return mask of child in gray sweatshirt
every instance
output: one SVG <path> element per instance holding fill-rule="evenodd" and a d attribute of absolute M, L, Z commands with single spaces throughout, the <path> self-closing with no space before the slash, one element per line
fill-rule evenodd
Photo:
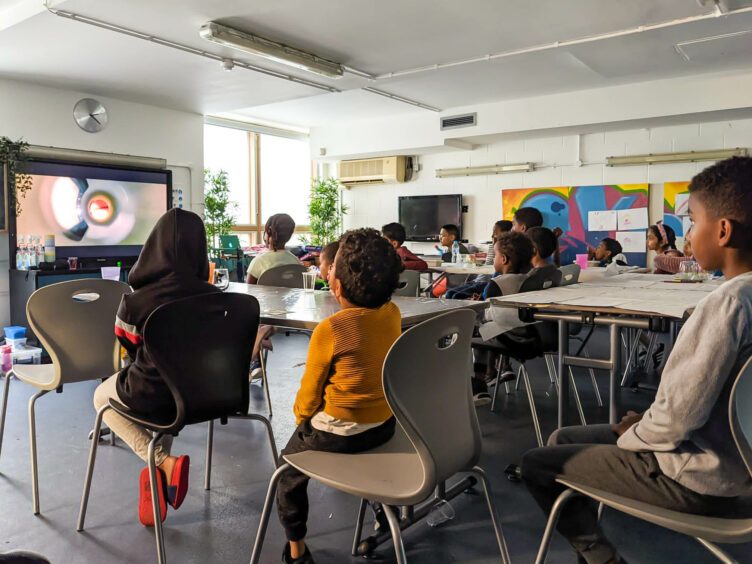
<path fill-rule="evenodd" d="M 701 515 L 732 516 L 752 516 L 752 479 L 733 441 L 728 414 L 730 390 L 740 370 L 752 354 L 752 158 L 735 157 L 712 166 L 694 177 L 690 185 L 691 240 L 697 262 L 706 270 L 722 270 L 728 281 L 702 300 L 685 325 L 668 360 L 654 402 L 642 415 L 629 411 L 619 424 L 561 428 L 549 438 L 548 446 L 528 451 L 522 459 L 522 477 L 537 502 L 547 514 L 564 487 L 556 482 L 557 475 L 599 489 L 672 510 Z M 556 526 L 576 550 L 580 559 L 591 564 L 617 563 L 623 561 L 598 526 L 595 504 L 584 498 L 575 496 L 565 507 Z"/>

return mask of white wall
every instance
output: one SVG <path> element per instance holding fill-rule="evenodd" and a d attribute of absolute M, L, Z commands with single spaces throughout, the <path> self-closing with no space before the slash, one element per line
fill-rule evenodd
<path fill-rule="evenodd" d="M 506 188 L 541 187 L 579 185 L 650 183 L 650 207 L 651 223 L 663 216 L 663 181 L 687 181 L 710 163 L 680 164 L 624 167 L 607 167 L 603 164 L 606 156 L 641 154 L 740 147 L 752 147 L 752 119 L 593 133 L 581 136 L 579 158 L 585 165 L 575 166 L 578 156 L 578 135 L 545 137 L 497 142 L 477 147 L 473 150 L 453 153 L 434 153 L 418 157 L 422 168 L 415 180 L 404 184 L 360 186 L 344 191 L 344 201 L 351 209 L 345 220 L 345 228 L 368 226 L 378 228 L 384 224 L 398 219 L 397 196 L 429 194 L 461 193 L 469 211 L 464 217 L 465 235 L 471 242 L 488 241 L 494 221 L 502 218 L 501 191 Z M 544 168 L 528 173 L 452 178 L 435 178 L 435 169 L 521 162 L 544 163 Z M 433 244 L 408 243 L 415 250 L 433 250 Z"/>
<path fill-rule="evenodd" d="M 203 209 L 198 204 L 203 202 L 203 116 L 133 103 L 82 92 L 54 89 L 16 81 L 0 80 L 0 134 L 14 139 L 22 138 L 31 144 L 162 158 L 166 159 L 169 167 L 173 168 L 175 187 L 183 188 L 191 208 L 200 213 Z M 82 131 L 73 120 L 73 105 L 82 97 L 92 97 L 101 101 L 109 112 L 109 125 L 101 132 L 93 134 Z M 6 234 L 0 234 L 0 327 L 9 325 L 8 278 L 8 243 Z"/>

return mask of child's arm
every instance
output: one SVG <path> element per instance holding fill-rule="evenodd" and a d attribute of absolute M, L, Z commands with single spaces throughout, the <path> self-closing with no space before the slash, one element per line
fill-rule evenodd
<path fill-rule="evenodd" d="M 114 331 L 116 336 L 121 344 L 126 350 L 131 358 L 135 358 L 135 354 L 138 349 L 143 343 L 143 339 L 137 326 L 133 323 L 129 323 L 130 318 L 127 306 L 127 295 L 123 295 L 116 315 Z"/>
<path fill-rule="evenodd" d="M 320 408 L 323 402 L 323 396 L 324 388 L 329 377 L 333 356 L 334 343 L 331 323 L 327 319 L 318 325 L 311 336 L 305 370 L 293 409 L 297 424 L 312 417 Z"/>
<path fill-rule="evenodd" d="M 618 440 L 618 446 L 626 450 L 667 452 L 675 449 L 695 431 L 706 424 L 728 380 L 737 376 L 731 373 L 740 355 L 743 344 L 750 342 L 746 327 L 750 324 L 743 308 L 733 296 L 712 294 L 703 300 L 683 328 L 665 367 L 655 400 L 639 422 L 631 426 Z M 727 409 L 722 409 L 719 416 L 728 418 Z"/>

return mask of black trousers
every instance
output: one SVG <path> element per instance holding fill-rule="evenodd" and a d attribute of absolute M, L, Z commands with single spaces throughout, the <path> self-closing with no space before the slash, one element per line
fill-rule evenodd
<path fill-rule="evenodd" d="M 530 450 L 523 456 L 521 470 L 523 480 L 540 507 L 548 515 L 556 499 L 566 488 L 554 480 L 559 476 L 606 491 L 676 511 L 712 516 L 752 515 L 752 509 L 747 500 L 698 494 L 663 474 L 653 453 L 627 451 L 616 446 L 617 436 L 610 425 L 590 425 L 563 428 L 553 433 L 548 441 L 548 446 Z M 586 498 L 578 496 L 570 499 L 560 514 L 557 529 L 588 564 L 603 564 L 617 557 L 617 552 L 604 536 L 597 523 L 597 504 Z"/>
<path fill-rule="evenodd" d="M 356 453 L 374 448 L 386 442 L 394 435 L 396 418 L 392 417 L 380 425 L 357 435 L 343 436 L 321 431 L 312 427 L 309 420 L 300 423 L 280 455 L 294 454 L 309 450 L 342 453 Z M 307 532 L 308 505 L 307 488 L 309 477 L 292 467 L 282 474 L 278 483 L 277 497 L 279 518 L 289 541 L 296 541 L 303 539 Z M 280 465 L 286 462 L 281 459 Z"/>

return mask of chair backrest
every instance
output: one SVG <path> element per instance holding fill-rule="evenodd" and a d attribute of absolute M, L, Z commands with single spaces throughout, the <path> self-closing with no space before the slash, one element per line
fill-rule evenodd
<path fill-rule="evenodd" d="M 306 267 L 301 264 L 290 264 L 283 265 L 269 269 L 263 272 L 256 283 L 262 285 L 275 286 L 291 288 L 303 288 L 303 278 L 302 273 L 306 271 Z"/>
<path fill-rule="evenodd" d="M 393 293 L 393 295 L 402 296 L 417 297 L 419 292 L 420 276 L 419 272 L 412 270 L 405 270 L 400 274 L 399 281 L 400 285 L 398 287 Z"/>
<path fill-rule="evenodd" d="M 569 264 L 569 265 L 560 266 L 559 270 L 562 275 L 560 286 L 565 286 L 578 283 L 579 276 L 581 271 L 581 267 L 577 264 Z"/>
<path fill-rule="evenodd" d="M 120 348 L 114 332 L 115 317 L 123 295 L 131 292 L 130 287 L 123 282 L 100 279 L 80 279 L 61 282 L 39 288 L 29 297 L 26 307 L 27 318 L 30 326 L 51 358 L 56 370 L 55 380 L 46 389 L 53 389 L 63 384 L 105 378 L 110 376 L 119 368 Z"/>
<path fill-rule="evenodd" d="M 247 411 L 249 402 L 248 369 L 259 323 L 259 303 L 250 295 L 234 293 L 211 293 L 176 300 L 160 306 L 149 315 L 144 327 L 144 347 L 172 394 L 176 407 L 176 417 L 167 432 L 180 430 L 184 425 L 201 422 Z"/>
<path fill-rule="evenodd" d="M 752 475 L 752 433 L 752 379 L 752 357 L 745 364 L 738 375 L 730 393 L 729 412 L 730 423 L 733 437 L 737 447 L 750 475 Z"/>
<path fill-rule="evenodd" d="M 441 481 L 461 470 L 469 469 L 477 463 L 481 450 L 481 437 L 476 413 L 473 403 L 470 378 L 472 374 L 471 342 L 475 313 L 468 309 L 459 309 L 432 318 L 411 328 L 402 334 L 392 346 L 384 362 L 383 383 L 386 398 L 398 422 L 418 453 L 425 473 L 421 490 L 426 496 Z"/>
<path fill-rule="evenodd" d="M 548 273 L 540 271 L 534 272 L 526 278 L 520 287 L 518 293 L 543 290 L 554 285 L 551 277 Z"/>

